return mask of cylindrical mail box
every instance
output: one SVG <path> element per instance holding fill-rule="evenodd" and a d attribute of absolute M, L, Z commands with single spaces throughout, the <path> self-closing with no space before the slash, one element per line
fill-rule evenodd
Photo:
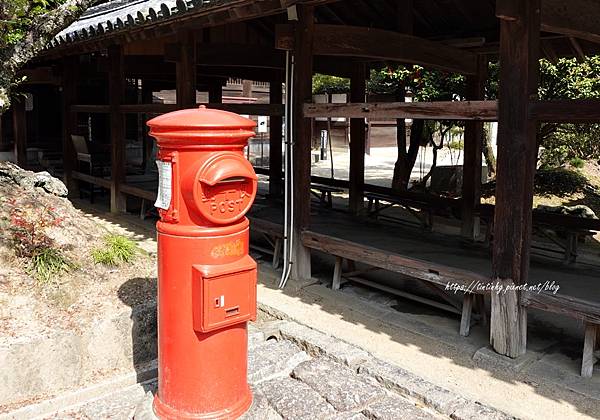
<path fill-rule="evenodd" d="M 158 392 L 154 401 L 154 412 L 160 419 L 235 419 L 251 406 L 252 395 L 247 382 L 247 322 L 256 318 L 256 264 L 249 255 L 249 224 L 245 215 L 256 197 L 257 175 L 242 153 L 248 139 L 254 135 L 255 122 L 232 113 L 201 107 L 197 109 L 188 109 L 165 114 L 149 121 L 150 135 L 156 138 L 158 147 L 159 188 L 155 205 L 159 209 L 160 219 L 157 223 L 158 241 L 158 326 L 159 360 Z"/>

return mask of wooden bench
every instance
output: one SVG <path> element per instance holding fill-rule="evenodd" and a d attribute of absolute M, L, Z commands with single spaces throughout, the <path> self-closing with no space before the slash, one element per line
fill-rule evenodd
<path fill-rule="evenodd" d="M 332 208 L 332 193 L 340 193 L 344 191 L 342 189 L 326 185 L 313 183 L 311 186 L 311 192 L 318 200 L 319 198 L 319 203 L 323 206 L 328 208 Z"/>
<path fill-rule="evenodd" d="M 250 229 L 255 232 L 261 233 L 271 248 L 267 248 L 251 243 L 250 248 L 273 256 L 272 263 L 273 268 L 277 269 L 280 264 L 283 247 L 283 238 L 284 238 L 282 225 L 258 218 L 253 217 L 249 217 L 250 223 Z"/>
<path fill-rule="evenodd" d="M 405 220 L 395 217 L 381 214 L 383 210 L 396 206 L 400 206 L 406 210 L 418 220 L 420 226 L 429 229 L 432 227 L 432 221 L 433 215 L 431 203 L 424 202 L 408 198 L 393 196 L 379 193 L 367 192 L 364 195 L 368 202 L 368 206 L 367 211 L 369 216 L 377 219 L 382 216 L 386 219 L 403 223 L 410 223 Z"/>
<path fill-rule="evenodd" d="M 575 262 L 578 255 L 578 242 L 581 237 L 595 235 L 596 231 L 600 230 L 600 220 L 559 214 L 555 214 L 534 210 L 532 213 L 532 228 L 550 240 L 558 246 L 561 250 L 551 249 L 539 244 L 532 244 L 532 249 L 536 249 L 553 252 L 558 252 L 563 254 L 563 263 L 567 264 L 571 264 Z M 483 222 L 487 225 L 486 236 L 486 241 L 491 247 L 494 215 L 494 206 L 489 204 L 482 204 L 479 209 L 478 214 Z M 544 229 L 552 230 L 557 233 L 561 233 L 565 238 L 565 243 L 563 243 L 556 238 L 546 233 Z"/>
<path fill-rule="evenodd" d="M 581 374 L 582 377 L 592 377 L 594 365 L 600 358 L 600 304 L 564 295 L 556 294 L 529 292 L 523 292 L 521 296 L 521 304 L 526 307 L 536 308 L 541 310 L 563 315 L 579 320 L 583 321 L 585 326 L 585 332 L 582 357 Z"/>
<path fill-rule="evenodd" d="M 477 290 L 470 292 L 472 285 L 476 283 L 487 284 L 490 280 L 486 277 L 473 272 L 401 255 L 372 247 L 310 231 L 304 231 L 301 237 L 303 244 L 309 248 L 324 252 L 337 257 L 332 282 L 332 289 L 336 290 L 340 288 L 343 279 L 356 282 L 461 315 L 460 332 L 461 336 L 468 336 L 470 329 L 473 309 L 476 310 L 482 323 L 487 323 L 483 291 Z M 427 286 L 447 303 L 441 303 L 437 301 L 382 285 L 363 278 L 360 274 L 380 269 L 399 273 L 413 279 L 421 280 Z M 453 284 L 457 284 L 465 290 L 462 303 L 457 305 L 450 297 L 446 287 Z M 356 270 L 355 261 L 370 266 L 364 270 Z M 348 272 L 343 272 L 343 261 L 348 261 Z"/>
<path fill-rule="evenodd" d="M 564 227 L 559 225 L 547 225 L 538 223 L 534 223 L 533 227 L 537 233 L 545 237 L 560 248 L 560 251 L 541 246 L 536 244 L 532 244 L 532 248 L 553 252 L 559 252 L 563 254 L 563 263 L 568 265 L 569 264 L 575 263 L 578 255 L 578 245 L 580 238 L 583 238 L 587 236 L 593 236 L 596 232 L 588 230 Z M 546 230 L 550 230 L 565 237 L 563 242 L 551 234 L 547 234 Z"/>

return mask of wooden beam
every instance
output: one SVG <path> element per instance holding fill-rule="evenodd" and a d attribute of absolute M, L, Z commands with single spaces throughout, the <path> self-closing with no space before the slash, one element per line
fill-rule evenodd
<path fill-rule="evenodd" d="M 197 52 L 195 34 L 191 31 L 186 31 L 180 35 L 178 46 L 178 50 L 180 54 L 176 63 L 176 92 L 177 104 L 181 109 L 188 108 L 196 107 L 196 50 Z"/>
<path fill-rule="evenodd" d="M 520 292 L 513 288 L 526 282 L 528 277 L 531 232 L 533 185 L 537 153 L 536 140 L 536 123 L 529 118 L 529 99 L 536 96 L 539 68 L 540 0 L 517 2 L 517 20 L 500 20 L 500 71 L 498 115 L 499 119 L 496 194 L 496 205 L 494 217 L 494 238 L 492 252 L 493 278 L 507 293 L 492 293 L 490 340 L 495 352 L 514 358 L 525 354 L 526 348 L 527 311 L 520 303 Z"/>
<path fill-rule="evenodd" d="M 206 106 L 210 108 L 219 109 L 240 114 L 245 114 L 259 116 L 257 115 L 274 116 L 283 116 L 284 112 L 284 106 L 281 104 L 260 104 L 256 103 L 252 104 L 242 104 L 226 103 L 222 104 L 214 103 L 207 103 Z"/>
<path fill-rule="evenodd" d="M 27 144 L 27 128 L 25 98 L 20 98 L 15 100 L 12 106 L 13 126 L 14 141 L 13 150 L 15 161 L 16 164 L 23 168 L 25 168 L 27 164 L 27 156 L 26 152 Z"/>
<path fill-rule="evenodd" d="M 495 121 L 497 118 L 497 101 L 440 101 L 438 102 L 414 102 L 410 103 L 400 102 L 329 104 L 316 104 L 312 103 L 304 105 L 304 117 L 319 117 L 371 118 L 386 119 L 402 118 L 421 119 L 460 120 Z"/>
<path fill-rule="evenodd" d="M 71 113 L 103 113 L 105 114 L 110 113 L 110 105 L 105 105 L 101 104 L 97 105 L 93 104 L 72 104 L 69 108 Z"/>
<path fill-rule="evenodd" d="M 420 65 L 425 67 L 466 74 L 475 74 L 477 69 L 477 60 L 475 54 L 439 43 L 407 34 L 365 27 L 338 25 L 315 25 L 314 37 L 315 41 L 314 55 L 357 57 L 373 60 L 383 60 Z M 290 28 L 278 25 L 276 31 L 276 47 L 280 49 L 288 49 L 292 47 L 291 43 Z"/>
<path fill-rule="evenodd" d="M 146 190 L 135 186 L 124 183 L 121 183 L 120 188 L 121 192 L 135 197 L 142 198 L 146 200 L 154 202 L 157 196 L 157 191 L 152 191 Z"/>
<path fill-rule="evenodd" d="M 294 95 L 292 106 L 292 115 L 294 131 L 293 136 L 295 142 L 294 147 L 294 162 L 293 169 L 294 181 L 292 194 L 294 195 L 294 223 L 292 227 L 294 240 L 292 244 L 292 278 L 298 281 L 305 281 L 311 279 L 311 266 L 310 251 L 301 241 L 301 232 L 309 227 L 310 221 L 310 189 L 312 133 L 310 120 L 303 116 L 303 104 L 312 100 L 313 53 L 314 41 L 314 6 L 297 5 L 298 21 L 295 33 L 295 76 L 293 81 Z"/>
<path fill-rule="evenodd" d="M 56 75 L 55 75 L 52 67 L 40 67 L 32 69 L 24 69 L 19 72 L 17 78 L 24 78 L 23 84 L 41 84 L 60 85 L 62 79 Z"/>
<path fill-rule="evenodd" d="M 600 43 L 600 27 L 598 24 L 598 16 L 600 16 L 600 2 L 593 0 L 541 0 L 541 31 L 554 33 L 585 40 L 596 43 Z M 498 0 L 496 3 L 496 16 L 503 20 L 512 21 L 517 21 L 519 18 L 518 14 L 519 0 Z"/>
<path fill-rule="evenodd" d="M 597 21 L 600 15 L 600 2 L 593 0 L 542 0 L 541 5 L 541 30 L 564 35 L 596 43 L 600 43 L 600 26 Z"/>
<path fill-rule="evenodd" d="M 356 215 L 361 214 L 364 208 L 364 189 L 365 143 L 366 138 L 364 118 L 352 118 L 350 121 L 350 158 L 349 179 L 350 183 L 349 194 L 349 203 L 350 213 Z M 352 102 L 362 102 L 365 100 L 366 86 L 366 68 L 364 64 L 357 63 L 351 78 L 350 98 Z"/>
<path fill-rule="evenodd" d="M 269 195 L 273 197 L 278 197 L 282 195 L 283 190 L 283 186 L 281 174 L 282 170 L 282 133 L 283 119 L 281 115 L 270 117 L 269 138 Z M 282 79 L 274 79 L 269 86 L 269 102 L 273 105 L 282 105 Z"/>
<path fill-rule="evenodd" d="M 112 189 L 112 181 L 109 179 L 101 178 L 77 171 L 72 171 L 72 175 L 73 179 L 79 180 L 84 182 L 102 187 L 108 189 Z"/>
<path fill-rule="evenodd" d="M 468 121 L 465 123 L 464 138 L 464 149 L 463 172 L 462 190 L 461 235 L 464 239 L 471 241 L 476 239 L 479 234 L 479 225 L 480 221 L 476 213 L 481 201 L 482 155 L 482 151 L 484 139 L 484 123 L 480 121 Z M 478 57 L 478 70 L 476 76 L 468 76 L 466 82 L 466 93 L 467 99 L 474 100 L 483 100 L 485 92 L 485 84 L 488 64 L 486 56 L 482 55 Z"/>
<path fill-rule="evenodd" d="M 110 209 L 112 213 L 123 212 L 126 210 L 126 201 L 124 196 L 120 191 L 120 185 L 124 182 L 125 176 L 126 153 L 125 140 L 125 123 L 124 114 L 120 112 L 120 106 L 125 94 L 125 82 L 123 64 L 122 46 L 114 45 L 108 49 L 109 65 L 110 65 L 108 78 L 109 92 L 110 120 L 111 160 L 111 185 L 110 183 L 111 194 Z"/>
<path fill-rule="evenodd" d="M 282 69 L 285 64 L 285 56 L 284 52 L 268 46 L 247 44 L 223 43 L 199 43 L 197 50 L 198 64 L 222 66 L 233 66 Z"/>
<path fill-rule="evenodd" d="M 558 122 L 585 123 L 600 122 L 600 100 L 596 99 L 584 99 L 582 100 L 565 100 L 543 101 L 531 101 L 529 105 L 529 115 L 530 119 L 540 121 Z"/>
<path fill-rule="evenodd" d="M 138 113 L 157 114 L 161 114 L 171 112 L 181 108 L 178 104 L 156 103 L 144 103 L 142 104 L 126 104 L 120 105 L 119 110 L 123 113 Z"/>
<path fill-rule="evenodd" d="M 558 294 L 553 294 L 546 292 L 524 292 L 521 297 L 521 304 L 526 307 L 530 308 L 534 308 L 570 317 L 582 321 L 600 324 L 600 305 L 599 303 L 576 298 L 570 296 Z"/>
<path fill-rule="evenodd" d="M 585 61 L 586 56 L 578 40 L 572 37 L 569 37 L 569 39 L 578 61 L 581 62 Z"/>

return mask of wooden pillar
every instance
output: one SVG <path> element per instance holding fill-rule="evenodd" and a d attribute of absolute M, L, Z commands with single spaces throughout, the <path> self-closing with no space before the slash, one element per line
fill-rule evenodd
<path fill-rule="evenodd" d="M 211 83 L 209 86 L 208 94 L 209 98 L 209 103 L 222 103 L 222 85 L 220 79 L 219 81 Z"/>
<path fill-rule="evenodd" d="M 154 161 L 151 161 L 152 157 L 152 151 L 155 140 L 153 137 L 149 136 L 149 130 L 147 126 L 147 122 L 151 117 L 147 114 L 143 114 L 142 122 L 143 142 L 143 167 L 144 171 L 148 170 L 150 166 L 154 165 Z M 147 79 L 142 79 L 141 98 L 141 104 L 151 104 L 153 101 L 153 92 L 152 85 Z"/>
<path fill-rule="evenodd" d="M 280 116 L 270 116 L 269 139 L 269 195 L 273 197 L 281 196 L 282 192 L 282 126 L 283 118 Z M 270 104 L 282 104 L 282 79 L 275 79 L 269 84 Z"/>
<path fill-rule="evenodd" d="M 462 193 L 462 222 L 461 231 L 462 237 L 470 241 L 475 239 L 479 234 L 479 217 L 475 215 L 480 204 L 481 195 L 482 161 L 482 150 L 484 139 L 484 123 L 479 121 L 468 121 L 465 123 L 464 138 L 464 153 L 463 170 Z M 481 55 L 478 59 L 478 65 L 477 74 L 472 76 L 468 76 L 466 82 L 466 99 L 471 100 L 484 100 L 485 84 L 487 72 L 487 57 Z"/>
<path fill-rule="evenodd" d="M 109 70 L 109 105 L 111 152 L 111 191 L 110 210 L 112 213 L 123 212 L 126 210 L 126 202 L 125 197 L 120 191 L 120 185 L 125 182 L 126 158 L 125 135 L 125 119 L 119 108 L 123 100 L 125 92 L 125 82 L 123 64 L 123 54 L 121 45 L 113 45 L 108 48 Z"/>
<path fill-rule="evenodd" d="M 27 143 L 27 135 L 26 112 L 25 98 L 18 98 L 13 102 L 12 107 L 14 141 L 14 150 L 15 163 L 21 167 L 25 167 L 27 163 L 26 149 Z"/>
<path fill-rule="evenodd" d="M 492 253 L 493 279 L 505 288 L 527 282 L 531 233 L 531 215 L 536 154 L 536 123 L 528 118 L 528 103 L 537 93 L 540 23 L 540 0 L 519 1 L 499 0 L 497 10 L 511 9 L 516 19 L 500 20 L 500 49 L 499 112 L 498 153 L 493 248 Z M 526 352 L 526 338 L 527 316 L 526 309 L 520 305 L 520 295 L 518 291 L 509 290 L 505 293 L 492 293 L 490 342 L 496 352 L 514 358 Z"/>
<path fill-rule="evenodd" d="M 177 105 L 181 108 L 194 108 L 196 105 L 196 43 L 195 34 L 190 31 L 186 31 L 179 36 L 179 52 L 176 64 L 176 85 Z"/>
<path fill-rule="evenodd" d="M 77 163 L 76 154 L 71 137 L 72 134 L 76 134 L 77 124 L 77 114 L 71 111 L 71 106 L 77 102 L 78 66 L 78 56 L 68 56 L 63 59 L 62 98 L 62 147 L 63 169 L 63 180 L 69 191 L 69 194 L 75 194 L 78 189 L 78 182 L 72 178 L 72 171 L 77 169 Z"/>
<path fill-rule="evenodd" d="M 314 25 L 314 7 L 298 4 L 297 9 L 299 21 L 295 27 L 295 48 L 294 52 L 295 68 L 295 76 L 293 81 L 294 97 L 292 108 L 294 151 L 294 181 L 293 185 L 294 205 L 293 241 L 292 246 L 292 278 L 296 280 L 306 280 L 311 278 L 311 269 L 310 250 L 303 245 L 300 236 L 301 232 L 309 227 L 310 219 L 311 148 L 311 123 L 309 119 L 303 117 L 303 104 L 312 100 L 313 51 Z"/>
<path fill-rule="evenodd" d="M 350 157 L 349 180 L 349 205 L 351 214 L 357 215 L 360 214 L 364 207 L 364 177 L 365 155 L 365 118 L 352 118 L 350 122 Z M 351 84 L 350 101 L 353 103 L 362 103 L 365 101 L 366 83 L 366 68 L 364 63 L 358 63 L 354 65 L 351 75 Z"/>

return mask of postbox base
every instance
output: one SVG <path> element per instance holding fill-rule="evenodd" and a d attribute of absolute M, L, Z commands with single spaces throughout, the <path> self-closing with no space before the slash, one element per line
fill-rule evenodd
<path fill-rule="evenodd" d="M 251 407 L 253 399 L 252 392 L 248 388 L 248 392 L 241 398 L 237 404 L 221 411 L 208 413 L 191 413 L 179 410 L 162 403 L 158 394 L 154 397 L 153 408 L 155 415 L 161 420 L 235 420 L 242 416 Z"/>

